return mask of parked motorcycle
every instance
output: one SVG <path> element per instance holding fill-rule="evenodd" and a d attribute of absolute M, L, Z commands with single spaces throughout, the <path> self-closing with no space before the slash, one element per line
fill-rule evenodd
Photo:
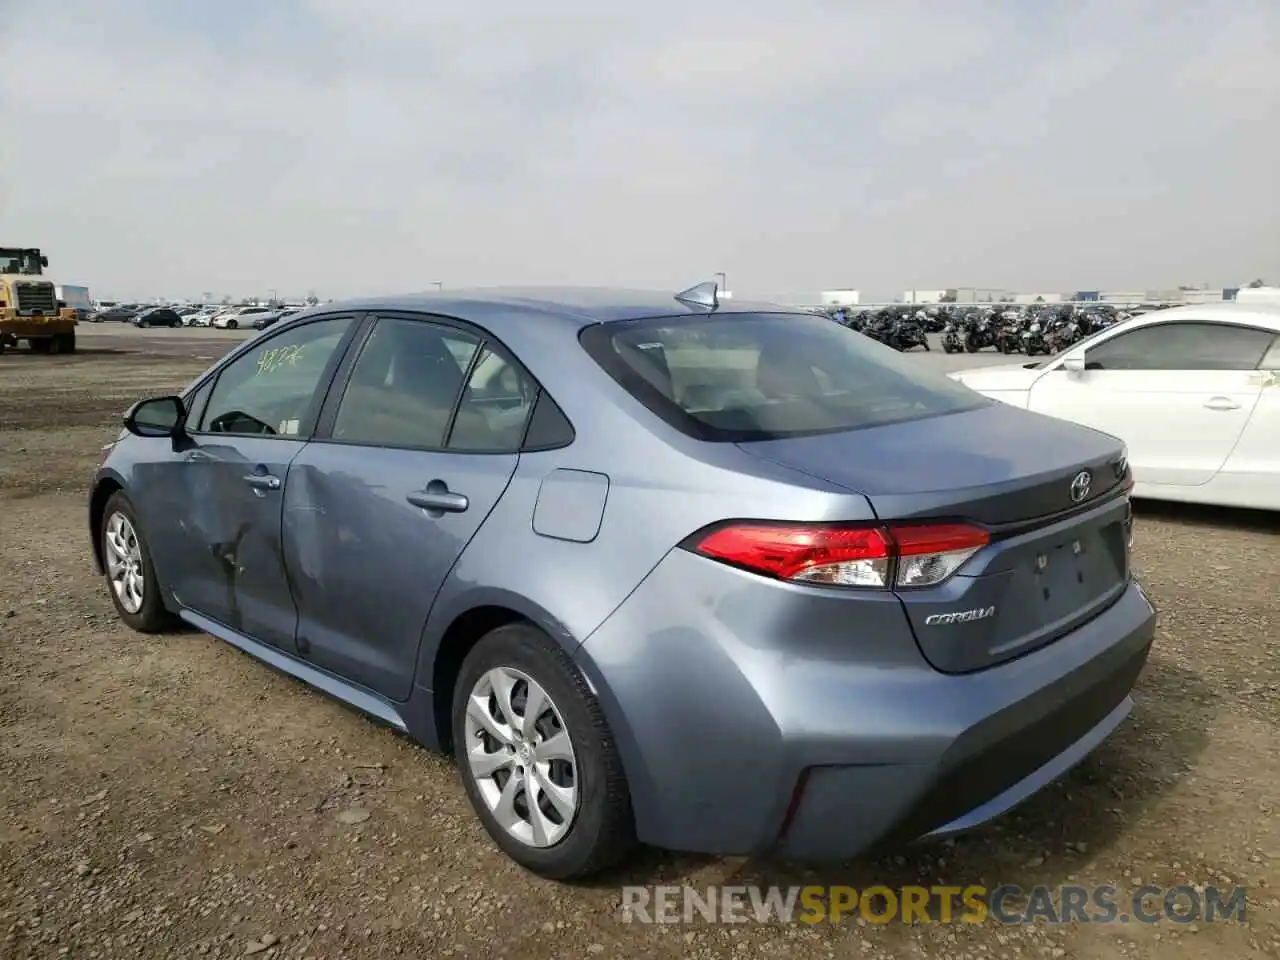
<path fill-rule="evenodd" d="M 887 345 L 891 334 L 891 325 L 889 319 L 880 311 L 864 318 L 860 332 L 872 339 Z"/>
<path fill-rule="evenodd" d="M 998 351 L 1007 355 L 1023 351 L 1023 315 L 1015 310 L 1008 310 L 1001 314 L 1000 320 L 995 324 L 995 346 Z"/>
<path fill-rule="evenodd" d="M 1082 336 L 1079 324 L 1074 317 L 1059 317 L 1046 332 L 1044 339 L 1044 353 L 1053 355 L 1061 352 L 1080 340 Z"/>
<path fill-rule="evenodd" d="M 890 322 L 887 344 L 900 351 L 905 352 L 917 346 L 922 346 L 928 352 L 930 348 L 924 327 L 913 317 L 903 317 Z"/>
<path fill-rule="evenodd" d="M 942 347 L 945 353 L 950 354 L 964 352 L 965 346 L 965 332 L 963 328 L 963 322 L 957 318 L 947 320 L 942 332 Z"/>
<path fill-rule="evenodd" d="M 1040 320 L 1036 319 L 1031 321 L 1021 335 L 1023 352 L 1029 357 L 1051 352 L 1047 349 L 1044 333 L 1044 326 Z"/>
<path fill-rule="evenodd" d="M 965 351 L 971 353 L 978 352 L 988 347 L 996 347 L 996 333 L 992 315 L 988 312 L 984 312 L 972 319 L 966 331 L 964 345 Z"/>

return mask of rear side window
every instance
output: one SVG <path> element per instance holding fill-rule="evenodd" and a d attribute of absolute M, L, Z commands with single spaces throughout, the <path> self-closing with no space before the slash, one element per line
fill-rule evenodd
<path fill-rule="evenodd" d="M 406 448 L 433 450 L 443 448 L 453 413 L 479 345 L 477 340 L 460 332 L 428 322 L 395 318 L 380 318 L 356 361 L 337 412 L 331 436 L 337 441 Z"/>
<path fill-rule="evenodd" d="M 808 314 L 729 314 L 700 317 L 679 317 L 599 324 L 583 329 L 580 341 L 589 354 L 629 393 L 663 419 L 691 436 L 710 441 L 741 442 L 838 432 L 954 413 L 991 404 L 972 390 L 842 325 Z"/>
<path fill-rule="evenodd" d="M 1280 370 L 1280 337 L 1276 337 L 1267 353 L 1259 364 L 1259 368 L 1265 370 Z"/>
<path fill-rule="evenodd" d="M 527 451 L 553 449 L 566 446 L 574 441 L 575 433 L 572 426 L 563 412 L 549 394 L 542 390 L 538 396 L 524 438 L 523 449 Z"/>
<path fill-rule="evenodd" d="M 514 452 L 519 449 L 538 391 L 537 385 L 506 357 L 486 346 L 474 364 L 462 395 L 448 439 L 448 448 L 457 450 L 481 452 Z"/>

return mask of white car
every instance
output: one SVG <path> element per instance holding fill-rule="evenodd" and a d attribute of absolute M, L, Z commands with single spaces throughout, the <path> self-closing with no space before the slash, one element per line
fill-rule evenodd
<path fill-rule="evenodd" d="M 1173 308 L 1132 317 L 1077 343 L 1057 356 L 1039 361 L 955 371 L 950 376 L 989 398 L 1098 429 L 1126 441 L 1137 497 L 1280 510 L 1280 304 L 1225 302 Z"/>
<path fill-rule="evenodd" d="M 225 308 L 218 306 L 206 305 L 201 307 L 193 313 L 184 318 L 185 325 L 205 327 L 210 326 L 213 318 Z"/>
<path fill-rule="evenodd" d="M 241 327 L 250 328 L 258 315 L 273 312 L 273 308 L 266 306 L 240 306 L 216 315 L 211 322 L 212 327 L 235 330 Z"/>

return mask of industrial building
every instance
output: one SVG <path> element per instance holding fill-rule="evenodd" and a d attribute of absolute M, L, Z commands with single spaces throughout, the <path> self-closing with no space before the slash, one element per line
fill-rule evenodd
<path fill-rule="evenodd" d="M 860 304 L 860 291 L 855 289 L 823 290 L 820 295 L 820 305 L 825 306 L 852 306 Z"/>
<path fill-rule="evenodd" d="M 963 303 L 980 303 L 1011 302 L 1015 296 L 1013 292 L 1002 289 L 974 288 L 949 288 L 937 290 L 906 290 L 900 302 L 911 304 Z"/>

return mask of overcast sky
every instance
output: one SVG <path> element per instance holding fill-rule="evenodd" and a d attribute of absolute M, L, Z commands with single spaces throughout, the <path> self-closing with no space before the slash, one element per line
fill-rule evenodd
<path fill-rule="evenodd" d="M 42 246 L 58 280 L 88 283 L 98 296 L 318 294 L 324 297 L 501 283 L 608 284 L 674 289 L 724 271 L 737 294 L 856 287 L 868 295 L 898 295 L 907 287 L 992 286 L 1039 292 L 1280 281 L 1280 9 L 1276 0 L 1106 0 L 1102 2 L 791 2 L 650 0 L 646 3 L 368 0 L 0 0 L 0 243 Z"/>

